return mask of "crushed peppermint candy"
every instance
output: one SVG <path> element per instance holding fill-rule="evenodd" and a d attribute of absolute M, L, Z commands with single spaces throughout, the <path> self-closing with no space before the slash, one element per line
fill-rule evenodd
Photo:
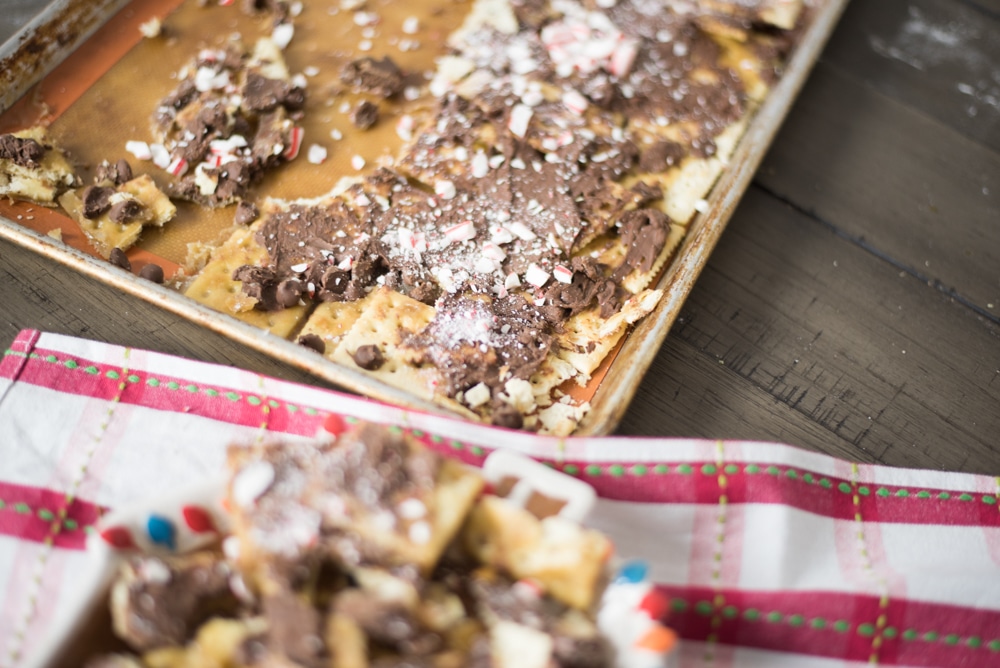
<path fill-rule="evenodd" d="M 360 170 L 364 168 L 366 164 L 365 160 L 362 156 L 358 155 L 354 155 L 351 159 L 351 163 L 352 167 L 356 170 Z"/>
<path fill-rule="evenodd" d="M 447 228 L 444 232 L 445 236 L 450 243 L 460 243 L 474 239 L 476 236 L 476 230 L 474 224 L 470 221 L 466 221 Z"/>
<path fill-rule="evenodd" d="M 531 262 L 525 274 L 525 278 L 526 282 L 538 288 L 543 287 L 548 281 L 551 275 L 536 264 Z"/>
<path fill-rule="evenodd" d="M 572 284 L 573 271 L 570 269 L 562 265 L 557 265 L 553 270 L 553 277 L 559 282 L 566 284 Z"/>
<path fill-rule="evenodd" d="M 529 106 L 525 104 L 517 104 L 512 108 L 508 124 L 508 128 L 515 136 L 523 138 L 527 130 L 531 119 L 534 113 L 533 109 Z"/>
<path fill-rule="evenodd" d="M 294 26 L 290 23 L 281 23 L 274 27 L 271 37 L 271 39 L 279 49 L 285 49 L 290 43 L 294 35 Z"/>
<path fill-rule="evenodd" d="M 447 200 L 453 199 L 457 193 L 457 189 L 453 182 L 446 180 L 440 180 L 436 182 L 434 187 L 436 195 L 440 196 L 442 199 Z"/>
<path fill-rule="evenodd" d="M 150 160 L 154 157 L 149 144 L 142 141 L 131 140 L 126 142 L 125 148 L 127 152 L 133 155 L 136 159 L 146 161 Z"/>
<path fill-rule="evenodd" d="M 295 159 L 299 153 L 304 137 L 304 128 L 296 126 L 292 128 L 289 145 L 283 154 L 286 159 L 290 161 Z"/>
<path fill-rule="evenodd" d="M 312 144 L 309 148 L 307 156 L 307 159 L 309 163 L 317 165 L 321 164 L 327 160 L 328 152 L 326 148 L 318 144 Z"/>

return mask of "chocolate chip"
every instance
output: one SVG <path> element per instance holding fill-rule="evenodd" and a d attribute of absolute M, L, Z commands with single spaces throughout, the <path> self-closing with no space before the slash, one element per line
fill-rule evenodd
<path fill-rule="evenodd" d="M 144 208 L 142 204 L 136 200 L 130 199 L 126 199 L 113 204 L 108 215 L 111 220 L 117 223 L 124 224 L 131 222 L 137 218 L 142 212 Z"/>
<path fill-rule="evenodd" d="M 141 268 L 139 272 L 139 276 L 155 283 L 162 284 L 164 280 L 164 273 L 162 267 L 154 263 L 148 263 Z"/>
<path fill-rule="evenodd" d="M 120 159 L 115 163 L 117 174 L 116 183 L 120 184 L 132 180 L 133 176 L 132 170 L 128 162 L 124 159 Z"/>
<path fill-rule="evenodd" d="M 259 209 L 251 202 L 242 199 L 237 206 L 234 218 L 234 223 L 238 225 L 248 225 L 259 217 Z"/>
<path fill-rule="evenodd" d="M 88 219 L 96 219 L 111 208 L 110 199 L 115 192 L 114 188 L 98 186 L 89 186 L 84 189 L 82 196 L 83 204 L 83 216 Z"/>
<path fill-rule="evenodd" d="M 297 342 L 301 345 L 314 350 L 324 355 L 326 347 L 325 343 L 321 337 L 315 334 L 310 333 L 299 337 Z"/>
<path fill-rule="evenodd" d="M 379 108 L 374 104 L 368 101 L 362 101 L 351 111 L 350 119 L 353 124 L 360 129 L 365 130 L 370 128 L 378 121 L 379 115 Z"/>
<path fill-rule="evenodd" d="M 304 287 L 300 281 L 293 279 L 287 279 L 280 282 L 276 288 L 276 300 L 279 305 L 284 308 L 288 308 L 297 305 L 304 290 Z"/>
<path fill-rule="evenodd" d="M 128 181 L 132 180 L 133 176 L 132 170 L 128 162 L 123 159 L 119 159 L 116 163 L 112 164 L 106 161 L 102 162 L 98 167 L 95 179 L 96 184 L 107 181 L 120 185 Z"/>
<path fill-rule="evenodd" d="M 108 257 L 110 263 L 127 271 L 131 271 L 131 264 L 126 254 L 122 249 L 116 247 L 111 250 L 109 258 Z"/>
<path fill-rule="evenodd" d="M 363 369 L 372 371 L 381 368 L 385 361 L 383 354 L 376 344 L 361 345 L 354 353 L 352 357 L 357 365 Z"/>

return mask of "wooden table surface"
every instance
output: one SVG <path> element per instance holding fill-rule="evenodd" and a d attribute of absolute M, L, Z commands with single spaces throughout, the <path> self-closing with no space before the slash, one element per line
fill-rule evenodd
<path fill-rule="evenodd" d="M 619 434 L 746 439 L 780 441 L 851 460 L 905 466 L 1000 474 L 1000 0 L 853 0 L 622 421 Z M 21 328 L 34 328 L 244 367 L 290 380 L 324 385 L 314 378 L 9 243 L 0 240 L 0 345 L 7 345 Z M 4 0 L 0 20 L 0 39 L 6 39 L 44 5 L 46 0 Z"/>

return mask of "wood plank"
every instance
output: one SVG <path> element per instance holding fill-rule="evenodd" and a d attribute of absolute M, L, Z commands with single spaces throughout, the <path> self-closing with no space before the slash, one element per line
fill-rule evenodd
<path fill-rule="evenodd" d="M 647 435 L 669 433 L 677 436 L 777 440 L 855 460 L 996 474 L 1000 464 L 1000 327 L 965 308 L 755 187 L 741 204 L 621 425 L 621 433 Z"/>
<path fill-rule="evenodd" d="M 168 312 L 0 239 L 0 286 L 4 287 L 0 309 L 0 345 L 6 346 L 22 328 L 32 328 L 219 363 L 226 363 L 292 381 L 327 387 L 332 386 L 302 371 L 263 355 Z"/>
<path fill-rule="evenodd" d="M 824 62 L 842 69 L 882 93 L 937 119 L 982 144 L 1000 151 L 1000 12 L 956 0 L 856 0 L 850 3 L 822 58 Z M 1000 5 L 1000 1 L 990 0 L 990 5 Z"/>
<path fill-rule="evenodd" d="M 956 0 L 962 3 L 995 19 L 1000 19 L 1000 0 Z"/>
<path fill-rule="evenodd" d="M 758 184 L 811 213 L 921 280 L 937 284 L 988 317 L 1000 318 L 1000 195 L 1000 154 L 982 147 L 945 126 L 870 89 L 826 64 L 818 65 L 756 176 Z"/>

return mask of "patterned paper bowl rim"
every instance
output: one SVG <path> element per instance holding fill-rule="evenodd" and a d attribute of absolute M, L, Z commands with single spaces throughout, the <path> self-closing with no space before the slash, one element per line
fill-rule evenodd
<path fill-rule="evenodd" d="M 201 482 L 160 497 L 111 512 L 104 516 L 87 541 L 88 565 L 79 585 L 80 594 L 74 606 L 63 611 L 54 621 L 49 640 L 25 665 L 34 668 L 46 668 L 66 664 L 85 626 L 105 604 L 110 586 L 119 568 L 129 554 L 182 554 L 214 544 L 229 532 L 229 516 L 223 502 L 228 481 L 220 478 Z M 675 664 L 677 636 L 659 621 L 668 609 L 668 602 L 649 580 L 647 563 L 640 561 L 623 561 L 618 559 L 597 613 L 598 626 L 615 648 L 618 668 L 669 668 Z M 592 486 L 511 451 L 497 450 L 488 457 L 482 470 L 487 481 L 514 473 L 519 477 L 535 478 L 535 485 L 544 484 L 547 493 L 561 492 L 569 502 L 561 513 L 574 521 L 583 522 L 596 497 Z"/>

